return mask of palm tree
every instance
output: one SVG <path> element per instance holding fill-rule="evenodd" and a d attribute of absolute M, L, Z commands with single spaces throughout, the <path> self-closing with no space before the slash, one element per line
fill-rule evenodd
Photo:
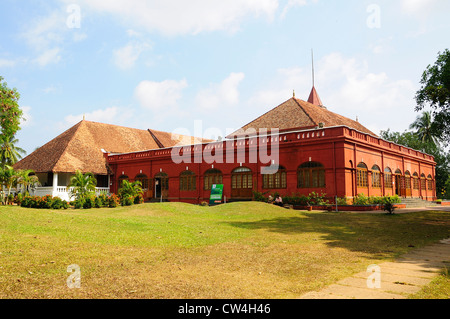
<path fill-rule="evenodd" d="M 0 168 L 0 183 L 2 190 L 2 203 L 6 204 L 7 205 L 9 201 L 9 195 L 11 194 L 11 190 L 16 184 L 17 186 L 17 177 L 18 179 L 17 173 L 11 166 L 5 165 L 5 167 L 4 168 Z M 4 193 L 4 189 L 7 189 L 7 193 L 5 195 Z"/>
<path fill-rule="evenodd" d="M 71 177 L 69 186 L 67 187 L 74 188 L 70 191 L 71 197 L 74 196 L 78 199 L 84 199 L 89 195 L 94 194 L 96 189 L 97 181 L 95 177 L 92 173 L 88 173 L 84 174 L 78 170 L 75 175 Z"/>
<path fill-rule="evenodd" d="M 439 146 L 439 133 L 436 125 L 433 121 L 432 116 L 430 112 L 425 112 L 420 116 L 418 116 L 415 122 L 410 125 L 410 129 L 415 130 L 417 136 L 423 143 L 428 144 L 433 147 Z"/>
<path fill-rule="evenodd" d="M 17 173 L 18 177 L 17 182 L 18 185 L 22 185 L 22 193 L 27 194 L 29 194 L 30 189 L 34 189 L 36 186 L 40 185 L 38 177 L 35 175 L 33 170 L 19 170 Z"/>
<path fill-rule="evenodd" d="M 26 154 L 26 151 L 21 148 L 15 145 L 20 141 L 13 136 L 9 137 L 0 137 L 0 161 L 3 168 L 6 165 L 12 166 L 20 160 L 23 157 L 21 156 Z"/>
<path fill-rule="evenodd" d="M 129 197 L 133 197 L 133 198 L 137 196 L 143 192 L 142 187 L 142 185 L 140 181 L 130 182 L 127 180 L 123 180 L 122 183 L 121 187 L 118 192 L 120 197 L 123 199 Z"/>

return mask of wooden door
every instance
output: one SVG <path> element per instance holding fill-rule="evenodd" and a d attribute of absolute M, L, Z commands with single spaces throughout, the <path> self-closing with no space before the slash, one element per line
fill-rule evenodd
<path fill-rule="evenodd" d="M 251 170 L 245 168 L 241 168 L 236 170 L 232 173 L 232 189 L 231 196 L 233 199 L 250 200 L 253 198 L 253 176 Z"/>

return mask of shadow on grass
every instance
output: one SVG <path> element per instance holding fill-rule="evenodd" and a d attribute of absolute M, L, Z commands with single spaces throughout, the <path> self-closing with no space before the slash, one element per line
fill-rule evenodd
<path fill-rule="evenodd" d="M 380 214 L 322 213 L 302 213 L 300 217 L 283 217 L 247 222 L 227 222 L 228 225 L 245 229 L 251 229 L 264 230 L 270 233 L 278 233 L 290 235 L 302 242 L 302 235 L 315 233 L 329 247 L 338 247 L 375 255 L 379 257 L 395 257 L 412 249 L 424 246 L 450 237 L 450 213 L 436 212 L 424 212 L 420 213 L 396 215 Z"/>

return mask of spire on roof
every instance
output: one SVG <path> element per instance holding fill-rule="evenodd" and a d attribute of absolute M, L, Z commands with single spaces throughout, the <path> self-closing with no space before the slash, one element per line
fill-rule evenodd
<path fill-rule="evenodd" d="M 323 107 L 322 101 L 321 100 L 314 86 L 313 86 L 312 90 L 308 99 L 308 102 L 315 105 L 322 107 Z"/>
<path fill-rule="evenodd" d="M 315 78 L 314 59 L 314 52 L 312 48 L 311 52 L 312 62 L 312 83 L 313 87 L 309 97 L 308 100 L 309 103 L 322 107 L 323 107 L 322 101 L 321 100 L 315 88 Z"/>

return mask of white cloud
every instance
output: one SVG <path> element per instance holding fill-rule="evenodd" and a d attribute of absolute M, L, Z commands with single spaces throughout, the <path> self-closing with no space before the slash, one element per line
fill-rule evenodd
<path fill-rule="evenodd" d="M 59 8 L 48 12 L 47 15 L 34 18 L 25 24 L 23 30 L 20 35 L 30 47 L 34 50 L 37 57 L 31 60 L 39 65 L 43 67 L 51 63 L 58 63 L 62 60 L 61 51 L 68 38 L 70 38 L 74 43 L 83 41 L 87 38 L 87 34 L 77 31 L 78 29 L 69 28 L 67 20 L 68 18 L 68 14 L 64 5 Z"/>
<path fill-rule="evenodd" d="M 106 0 L 79 0 L 82 7 L 96 12 L 113 14 L 129 27 L 140 28 L 148 32 L 156 31 L 168 35 L 191 34 L 196 34 L 201 32 L 222 31 L 228 31 L 233 32 L 239 29 L 241 21 L 248 16 L 253 17 L 264 16 L 272 20 L 278 7 L 278 0 L 231 0 L 227 1 L 219 0 L 193 0 L 189 1 L 181 0 L 150 1 L 134 0 L 118 0 L 114 1 Z"/>
<path fill-rule="evenodd" d="M 188 85 L 186 80 L 177 81 L 171 80 L 167 80 L 161 82 L 143 81 L 135 88 L 135 96 L 142 108 L 157 111 L 162 111 L 166 112 L 170 109 L 177 108 L 178 102 L 182 96 L 182 92 Z"/>
<path fill-rule="evenodd" d="M 115 106 L 104 109 L 100 109 L 87 113 L 80 114 L 74 115 L 73 114 L 66 116 L 62 122 L 58 123 L 58 130 L 66 129 L 75 125 L 84 119 L 88 121 L 103 123 L 107 124 L 124 125 L 129 124 L 129 120 L 133 117 L 133 110 L 129 108 L 124 108 Z"/>
<path fill-rule="evenodd" d="M 9 68 L 14 67 L 16 65 L 16 61 L 15 60 L 5 59 L 0 59 L 0 67 L 4 68 L 8 67 Z"/>
<path fill-rule="evenodd" d="M 130 43 L 123 47 L 113 51 L 113 60 L 116 66 L 123 70 L 127 70 L 133 68 L 136 62 L 144 51 L 149 49 L 151 46 L 146 43 Z"/>
<path fill-rule="evenodd" d="M 425 12 L 427 12 L 433 9 L 438 3 L 442 2 L 443 1 L 433 0 L 402 0 L 401 4 L 403 9 L 406 13 L 416 15 L 416 14 L 421 15 Z"/>
<path fill-rule="evenodd" d="M 269 83 L 268 87 L 262 89 L 255 93 L 253 97 L 248 101 L 253 105 L 261 109 L 267 110 L 285 101 L 293 96 L 294 89 L 297 97 L 303 99 L 307 99 L 310 92 L 312 80 L 311 77 L 311 71 L 305 68 L 295 67 L 278 69 L 273 78 L 273 81 Z"/>
<path fill-rule="evenodd" d="M 410 80 L 398 79 L 391 79 L 388 73 L 384 72 L 375 73 L 371 72 L 367 61 L 344 57 L 338 53 L 333 53 L 323 58 L 318 65 L 319 74 L 323 90 L 319 92 L 325 105 L 330 105 L 330 110 L 348 117 L 354 120 L 358 115 L 359 121 L 368 127 L 379 127 L 383 129 L 391 128 L 395 130 L 403 131 L 408 126 L 400 123 L 411 123 L 415 119 L 414 108 L 414 98 L 416 87 Z"/>
<path fill-rule="evenodd" d="M 283 19 L 286 15 L 289 10 L 294 7 L 303 6 L 307 5 L 308 0 L 289 0 L 287 4 L 285 6 L 281 14 L 281 18 Z M 313 2 L 317 2 L 317 0 L 313 0 Z"/>
<path fill-rule="evenodd" d="M 224 81 L 219 84 L 213 84 L 207 89 L 200 90 L 196 97 L 196 103 L 200 108 L 207 109 L 214 109 L 220 106 L 224 106 L 235 105 L 239 102 L 239 92 L 238 88 L 239 84 L 243 81 L 245 77 L 245 73 L 231 73 Z"/>
<path fill-rule="evenodd" d="M 60 48 L 55 48 L 44 51 L 33 61 L 42 67 L 44 67 L 50 64 L 55 64 L 59 63 L 61 59 L 61 54 L 60 56 L 61 51 Z"/>
<path fill-rule="evenodd" d="M 27 127 L 31 125 L 32 124 L 31 107 L 27 106 L 22 106 L 21 109 L 23 113 L 23 118 L 20 122 L 21 127 Z"/>
<path fill-rule="evenodd" d="M 387 72 L 371 72 L 370 67 L 367 61 L 354 58 L 348 58 L 339 53 L 332 53 L 316 62 L 316 88 L 323 104 L 331 111 L 355 120 L 357 116 L 360 122 L 367 127 L 375 130 L 374 133 L 378 134 L 380 129 L 385 130 L 389 128 L 398 131 L 406 130 L 409 123 L 413 122 L 417 114 L 414 113 L 414 96 L 417 89 L 410 80 L 400 79 L 392 79 Z M 269 83 L 267 88 L 263 88 L 255 93 L 249 101 L 250 108 L 253 116 L 261 113 L 261 109 L 268 111 L 292 96 L 292 90 L 296 88 L 296 97 L 303 100 L 307 100 L 311 89 L 311 71 L 307 67 L 303 68 L 279 69 L 274 77 L 273 83 Z"/>

